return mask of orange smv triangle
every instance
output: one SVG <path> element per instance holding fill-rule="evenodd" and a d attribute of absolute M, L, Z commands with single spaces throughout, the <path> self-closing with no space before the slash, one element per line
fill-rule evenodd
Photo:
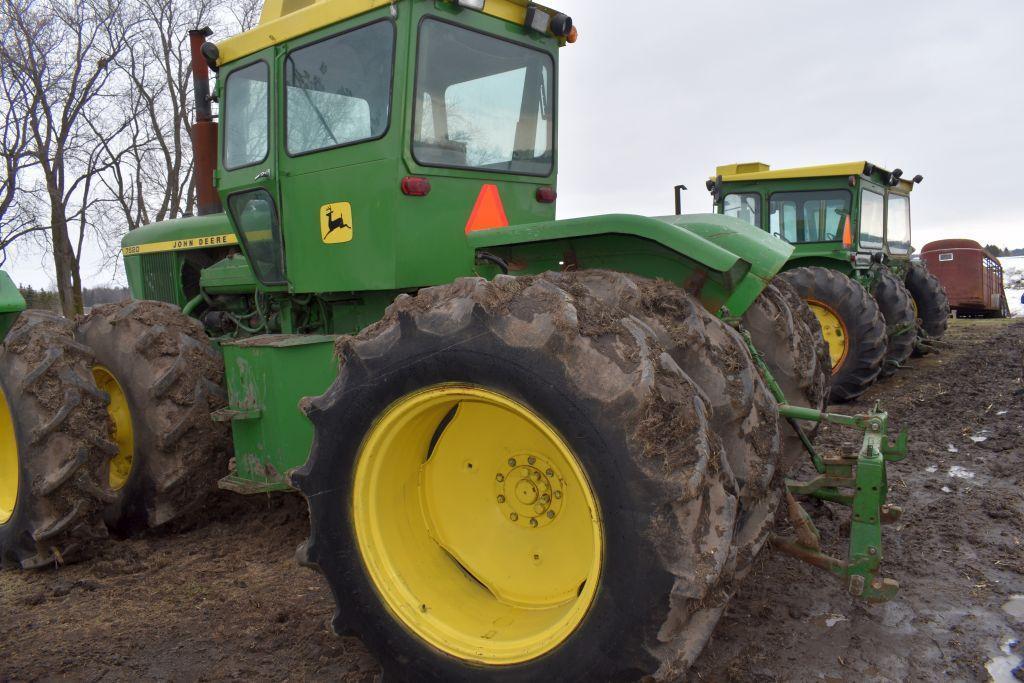
<path fill-rule="evenodd" d="M 481 190 L 466 226 L 465 233 L 469 233 L 474 231 L 505 227 L 509 225 L 497 185 L 485 184 Z"/>

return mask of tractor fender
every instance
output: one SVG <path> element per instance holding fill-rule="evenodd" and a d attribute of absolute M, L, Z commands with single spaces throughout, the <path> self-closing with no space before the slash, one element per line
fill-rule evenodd
<path fill-rule="evenodd" d="M 598 216 L 510 226 L 472 232 L 467 236 L 474 253 L 486 252 L 504 258 L 513 270 L 524 274 L 556 270 L 595 268 L 618 270 L 675 282 L 700 298 L 707 310 L 718 313 L 724 305 L 731 315 L 741 315 L 753 302 L 771 279 L 784 265 L 794 247 L 738 219 L 714 214 L 653 217 L 625 214 Z"/>
<path fill-rule="evenodd" d="M 8 274 L 0 270 L 0 342 L 4 339 L 16 320 L 20 313 L 26 309 L 26 302 Z"/>

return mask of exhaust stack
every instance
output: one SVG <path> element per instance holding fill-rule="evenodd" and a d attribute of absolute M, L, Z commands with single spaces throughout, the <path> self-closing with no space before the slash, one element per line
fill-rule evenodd
<path fill-rule="evenodd" d="M 192 139 L 194 158 L 194 174 L 197 197 L 197 215 L 205 215 L 222 212 L 222 207 L 219 196 L 214 186 L 213 177 L 217 162 L 217 124 L 213 119 L 208 67 L 207 62 L 202 53 L 202 47 L 208 36 L 212 35 L 212 30 L 208 27 L 189 31 L 196 116 L 192 129 Z"/>

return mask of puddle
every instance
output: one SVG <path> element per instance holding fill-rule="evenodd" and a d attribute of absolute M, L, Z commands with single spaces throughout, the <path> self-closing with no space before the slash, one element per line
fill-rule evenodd
<path fill-rule="evenodd" d="M 932 465 L 925 468 L 925 471 L 929 473 L 933 473 L 937 472 L 938 468 L 936 465 Z"/>
<path fill-rule="evenodd" d="M 964 467 L 957 465 L 952 465 L 948 471 L 948 475 L 955 478 L 966 479 L 972 479 L 975 477 L 975 473 L 964 468 Z"/>
<path fill-rule="evenodd" d="M 1024 621 L 1024 595 L 1014 595 L 1001 607 L 1005 612 L 1016 619 Z"/>
<path fill-rule="evenodd" d="M 985 666 L 991 678 L 994 683 L 1017 683 L 1018 680 L 1013 673 L 1014 669 L 1022 663 L 1022 659 L 1021 655 L 1014 653 L 1019 643 L 1013 639 L 1007 639 L 1000 648 L 1003 655 L 994 657 L 987 662 Z"/>
<path fill-rule="evenodd" d="M 947 447 L 947 451 L 951 453 L 957 453 L 960 451 L 957 447 L 950 443 Z"/>

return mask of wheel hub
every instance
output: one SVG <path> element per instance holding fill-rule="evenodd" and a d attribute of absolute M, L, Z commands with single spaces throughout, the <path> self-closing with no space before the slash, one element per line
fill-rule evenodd
<path fill-rule="evenodd" d="M 512 523 L 525 528 L 540 528 L 552 523 L 561 511 L 564 495 L 564 484 L 552 464 L 538 456 L 528 455 L 508 459 L 509 469 L 496 475 L 496 502 L 502 509 L 504 516 Z"/>

